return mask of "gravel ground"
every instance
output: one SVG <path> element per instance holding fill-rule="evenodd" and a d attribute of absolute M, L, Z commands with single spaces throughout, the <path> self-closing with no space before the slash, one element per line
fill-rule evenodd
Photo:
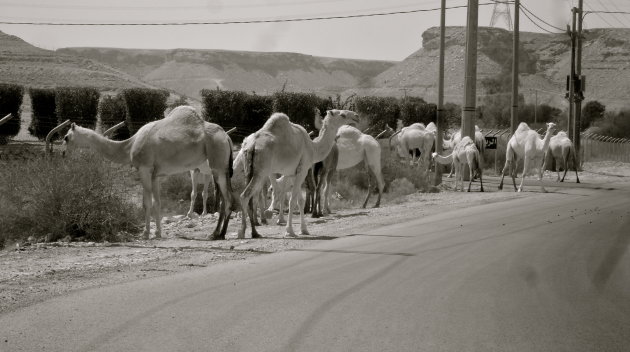
<path fill-rule="evenodd" d="M 0 254 L 0 314 L 50 298 L 77 290 L 108 285 L 191 270 L 233 260 L 241 260 L 251 257 L 281 251 L 300 248 L 351 234 L 366 228 L 372 228 L 445 211 L 485 203 L 507 201 L 515 198 L 536 196 L 539 187 L 532 187 L 521 193 L 511 192 L 510 180 L 504 192 L 496 192 L 497 178 L 486 178 L 486 192 L 457 193 L 449 191 L 453 181 L 446 179 L 439 193 L 416 193 L 391 202 L 386 202 L 378 209 L 345 209 L 320 219 L 307 218 L 311 235 L 294 238 L 283 238 L 284 226 L 275 225 L 276 216 L 272 220 L 274 224 L 257 228 L 264 238 L 238 240 L 235 235 L 241 220 L 233 219 L 230 223 L 227 239 L 223 241 L 205 241 L 204 237 L 213 230 L 216 218 L 212 215 L 201 218 L 189 219 L 179 216 L 163 219 L 163 240 L 140 240 L 122 243 L 61 242 L 32 244 L 28 246 L 6 248 Z M 601 183 L 630 177 L 630 164 L 614 162 L 588 163 L 580 176 L 583 183 L 597 182 Z M 547 173 L 544 179 L 555 180 L 555 174 Z M 566 182 L 574 182 L 574 174 L 568 174 Z M 299 232 L 299 215 L 293 229 Z"/>

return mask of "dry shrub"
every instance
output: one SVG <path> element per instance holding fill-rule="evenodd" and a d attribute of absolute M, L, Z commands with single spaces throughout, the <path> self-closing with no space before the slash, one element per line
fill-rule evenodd
<path fill-rule="evenodd" d="M 68 236 L 93 241 L 118 241 L 126 239 L 126 234 L 138 232 L 141 221 L 140 207 L 132 202 L 129 196 L 128 175 L 101 158 L 91 153 L 78 153 L 69 158 L 43 158 L 19 162 L 4 162 L 0 168 L 0 242 L 24 240 L 31 236 L 39 240 L 45 238 L 51 242 Z"/>

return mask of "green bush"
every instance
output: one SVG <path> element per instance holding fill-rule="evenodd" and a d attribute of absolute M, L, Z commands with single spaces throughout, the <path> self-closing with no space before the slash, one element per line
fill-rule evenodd
<path fill-rule="evenodd" d="M 368 118 L 372 127 L 376 130 L 384 130 L 386 124 L 391 127 L 395 128 L 397 120 L 401 118 L 401 114 L 399 100 L 394 97 L 386 97 L 367 96 L 363 97 L 356 97 L 354 101 L 355 111 L 364 117 Z"/>
<path fill-rule="evenodd" d="M 273 94 L 273 112 L 282 112 L 289 116 L 291 122 L 302 125 L 308 132 L 316 130 L 314 123 L 315 117 L 315 109 L 319 109 L 321 114 L 324 114 L 326 110 L 330 109 L 331 105 L 328 100 L 319 97 L 311 93 L 277 92 Z"/>
<path fill-rule="evenodd" d="M 0 126 L 0 145 L 6 143 L 7 138 L 11 138 L 15 136 L 19 133 L 21 121 L 21 116 L 20 109 L 23 99 L 24 89 L 22 86 L 13 84 L 0 84 L 0 120 L 8 114 L 12 114 L 14 116 L 9 121 Z"/>
<path fill-rule="evenodd" d="M 47 89 L 31 88 L 29 91 L 31 101 L 32 113 L 32 118 L 31 123 L 28 129 L 29 133 L 41 140 L 44 140 L 47 135 L 52 129 L 58 125 L 58 121 L 56 113 L 56 94 L 55 89 Z"/>
<path fill-rule="evenodd" d="M 98 111 L 101 119 L 103 132 L 117 124 L 126 120 L 126 107 L 124 98 L 120 95 L 116 95 L 114 96 L 104 96 L 99 103 Z M 125 125 L 114 132 L 109 138 L 116 140 L 123 140 L 130 137 L 129 129 Z"/>
<path fill-rule="evenodd" d="M 245 105 L 247 98 L 247 93 L 240 91 L 234 91 L 203 89 L 201 92 L 203 107 L 203 115 L 205 120 L 218 124 L 227 128 L 229 126 L 237 126 L 243 123 L 246 116 Z"/>
<path fill-rule="evenodd" d="M 431 122 L 436 122 L 437 112 L 437 106 L 434 104 L 430 104 L 418 97 L 407 97 L 400 100 L 400 117 L 404 126 L 407 126 L 418 122 L 423 123 L 426 125 Z"/>
<path fill-rule="evenodd" d="M 141 218 L 140 206 L 131 203 L 128 198 L 129 190 L 125 185 L 128 175 L 120 171 L 127 169 L 113 167 L 111 163 L 92 153 L 78 153 L 70 158 L 45 158 L 6 163 L 0 167 L 0 208 L 0 242 L 17 241 L 24 240 L 31 236 L 40 239 L 45 237 L 52 242 L 67 236 L 94 241 L 123 241 L 125 233 L 135 233 L 140 230 Z"/>
<path fill-rule="evenodd" d="M 167 106 L 166 103 L 169 95 L 168 91 L 145 88 L 132 88 L 121 91 L 125 101 L 126 111 L 127 128 L 131 134 L 135 134 L 142 126 L 149 122 L 164 118 L 164 112 Z"/>
<path fill-rule="evenodd" d="M 93 129 L 96 127 L 98 103 L 100 94 L 96 88 L 84 87 L 61 87 L 56 89 L 55 99 L 56 109 L 56 114 L 60 123 L 68 119 L 83 127 Z"/>

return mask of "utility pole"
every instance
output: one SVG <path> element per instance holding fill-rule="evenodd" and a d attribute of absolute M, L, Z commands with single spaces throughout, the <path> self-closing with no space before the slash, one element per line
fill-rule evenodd
<path fill-rule="evenodd" d="M 441 154 L 443 150 L 443 135 L 445 128 L 444 129 L 445 122 L 443 105 L 444 95 L 444 84 L 445 40 L 445 16 L 446 0 L 441 0 L 440 35 L 439 60 L 438 79 L 438 94 L 437 113 L 436 120 L 437 128 L 436 149 L 436 153 Z M 440 184 L 442 180 L 442 168 L 439 163 L 435 163 L 435 174 L 434 185 L 436 186 Z"/>
<path fill-rule="evenodd" d="M 467 136 L 474 140 L 474 120 L 476 109 L 476 88 L 477 66 L 477 42 L 478 20 L 478 12 L 479 0 L 468 0 L 468 9 L 466 37 L 465 69 L 464 98 L 461 132 L 462 137 Z"/>
<path fill-rule="evenodd" d="M 581 74 L 582 44 L 582 33 L 583 11 L 583 0 L 579 0 L 577 12 L 578 21 L 577 36 L 577 42 L 576 75 L 579 82 L 578 86 L 579 88 L 574 97 L 575 101 L 575 123 L 573 140 L 575 149 L 576 159 L 577 161 L 575 166 L 578 170 L 581 163 L 581 142 L 580 138 L 581 128 L 581 107 L 583 98 L 584 84 L 584 80 Z"/>
<path fill-rule="evenodd" d="M 520 4 L 520 0 L 515 0 L 514 24 L 513 37 L 513 52 L 512 83 L 512 102 L 511 115 L 510 130 L 513 135 L 517 127 L 518 117 L 518 95 L 519 77 L 518 73 L 519 65 L 519 22 Z"/>
<path fill-rule="evenodd" d="M 571 8 L 572 16 L 572 25 L 570 29 L 568 29 L 571 40 L 571 52 L 570 69 L 570 73 L 568 79 L 568 90 L 569 110 L 569 114 L 567 124 L 567 131 L 570 138 L 574 138 L 574 101 L 575 79 L 575 71 L 576 37 L 575 33 L 576 21 L 576 8 Z"/>

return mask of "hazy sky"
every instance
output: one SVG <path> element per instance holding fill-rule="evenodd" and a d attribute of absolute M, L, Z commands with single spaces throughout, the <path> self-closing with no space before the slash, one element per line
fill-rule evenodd
<path fill-rule="evenodd" d="M 48 49 L 76 46 L 138 48 L 188 48 L 296 52 L 321 56 L 367 59 L 402 60 L 421 47 L 423 30 L 439 25 L 439 11 L 358 18 L 276 23 L 172 26 L 56 26 L 0 24 L 0 31 L 18 36 L 32 44 Z M 352 15 L 439 8 L 441 0 L 195 0 L 54 0 L 0 0 L 0 22 L 115 23 L 215 22 L 305 18 Z M 564 28 L 570 21 L 570 7 L 578 4 L 576 0 L 521 0 L 522 4 L 542 20 L 555 27 Z M 630 15 L 590 14 L 585 18 L 585 28 L 610 27 L 630 27 Z M 630 0 L 585 0 L 585 10 L 630 11 Z M 466 22 L 466 8 L 447 10 L 447 26 L 463 26 Z M 489 26 L 494 4 L 479 7 L 479 26 Z M 521 31 L 542 31 L 521 13 Z M 447 6 L 467 5 L 467 0 L 447 0 Z M 543 28 L 553 31 L 557 30 L 532 17 Z M 506 23 L 502 18 L 496 26 L 506 28 Z M 491 3 L 491 0 L 480 0 L 480 4 Z"/>

